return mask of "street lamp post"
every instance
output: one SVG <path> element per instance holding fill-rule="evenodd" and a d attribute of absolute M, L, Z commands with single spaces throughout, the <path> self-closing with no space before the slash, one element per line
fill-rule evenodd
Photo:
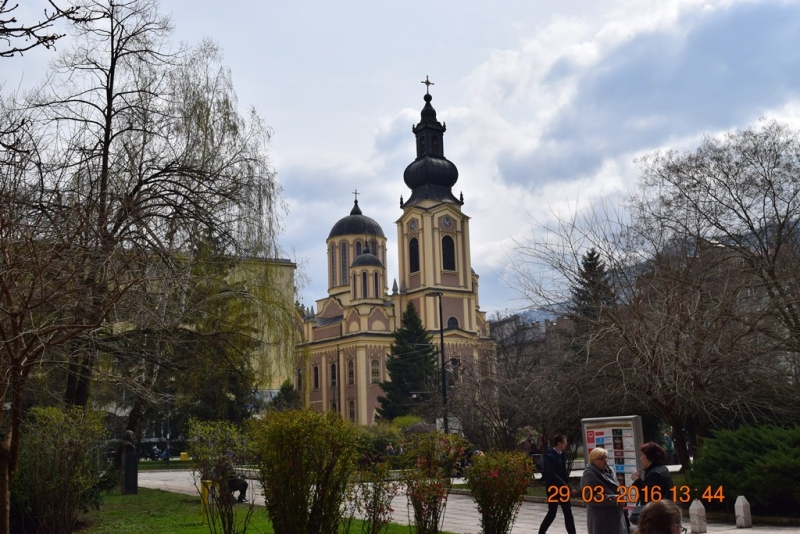
<path fill-rule="evenodd" d="M 444 339 L 443 313 L 442 306 L 442 292 L 431 292 L 424 295 L 427 297 L 438 297 L 438 304 L 440 339 L 441 369 L 441 382 L 443 405 L 443 428 L 445 434 L 449 434 L 448 413 L 448 408 L 447 385 L 446 377 Z"/>

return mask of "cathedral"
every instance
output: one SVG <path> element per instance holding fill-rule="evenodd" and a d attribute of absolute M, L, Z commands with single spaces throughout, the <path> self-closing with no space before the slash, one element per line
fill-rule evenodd
<path fill-rule="evenodd" d="M 374 424 L 382 390 L 379 383 L 390 380 L 385 364 L 393 339 L 393 333 L 400 325 L 402 314 L 409 302 L 413 304 L 436 344 L 442 340 L 446 368 L 452 381 L 451 387 L 458 387 L 457 370 L 473 369 L 481 359 L 492 353 L 485 313 L 479 310 L 478 277 L 471 265 L 469 218 L 462 210 L 464 199 L 454 197 L 452 189 L 458 179 L 458 169 L 444 154 L 445 124 L 439 122 L 431 102 L 432 96 L 426 91 L 420 122 L 412 128 L 416 146 L 416 159 L 406 167 L 403 179 L 411 192 L 407 200 L 400 199 L 401 213 L 396 221 L 399 272 L 392 282 L 391 292 L 386 268 L 387 238 L 380 224 L 368 215 L 369 206 L 359 206 L 357 195 L 350 213 L 334 223 L 327 238 L 328 295 L 306 313 L 303 323 L 303 342 L 297 346 L 295 386 L 302 392 L 307 406 L 318 411 L 333 411 L 360 425 Z"/>

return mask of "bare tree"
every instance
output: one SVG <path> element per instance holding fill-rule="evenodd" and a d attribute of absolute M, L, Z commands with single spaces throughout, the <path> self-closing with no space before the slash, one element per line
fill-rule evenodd
<path fill-rule="evenodd" d="M 585 402 L 578 413 L 582 417 L 590 416 L 588 407 L 655 413 L 674 427 L 681 463 L 688 464 L 685 443 L 707 433 L 709 429 L 742 421 L 785 419 L 793 411 L 797 399 L 781 365 L 782 354 L 768 344 L 771 334 L 766 314 L 752 297 L 753 271 L 741 270 L 741 259 L 704 234 L 698 220 L 679 228 L 657 216 L 659 205 L 650 199 L 633 198 L 625 217 L 601 217 L 598 211 L 584 220 L 578 217 L 561 221 L 543 242 L 528 242 L 518 249 L 519 280 L 524 292 L 537 303 L 562 303 L 567 288 L 579 281 L 581 252 L 594 247 L 607 262 L 617 305 L 605 307 L 595 318 L 586 316 L 580 342 L 582 349 L 558 387 L 575 391 Z M 557 274 L 560 284 L 540 275 L 546 272 Z"/>
<path fill-rule="evenodd" d="M 49 49 L 54 48 L 55 42 L 65 36 L 53 30 L 54 24 L 60 19 L 66 19 L 76 22 L 87 22 L 86 18 L 82 16 L 76 7 L 63 7 L 53 0 L 48 0 L 51 9 L 44 9 L 42 18 L 36 22 L 23 22 L 18 20 L 15 15 L 15 11 L 19 8 L 19 4 L 9 4 L 9 0 L 0 0 L 0 58 L 11 58 L 39 46 L 43 46 Z M 13 108 L 3 101 L 0 107 L 2 114 L 0 118 L 0 153 L 5 157 L 10 153 L 18 150 L 22 141 L 19 137 L 23 119 L 11 120 L 10 115 L 14 115 Z M 0 158 L 0 164 L 11 162 Z M 0 80 L 1 89 L 3 80 Z"/>
<path fill-rule="evenodd" d="M 636 205 L 639 212 L 677 234 L 696 229 L 697 237 L 708 240 L 738 258 L 741 270 L 747 274 L 751 292 L 763 298 L 782 327 L 776 338 L 777 348 L 796 354 L 800 352 L 800 283 L 796 274 L 800 268 L 800 133 L 774 121 L 768 121 L 755 128 L 729 132 L 722 138 L 707 138 L 696 150 L 683 154 L 674 152 L 656 153 L 644 159 L 643 184 L 647 191 Z"/>
<path fill-rule="evenodd" d="M 63 18 L 81 19 L 77 7 L 64 7 L 53 0 L 47 0 L 51 10 L 44 9 L 42 18 L 36 22 L 19 22 L 14 13 L 18 8 L 19 4 L 9 4 L 9 0 L 0 0 L 0 50 L 0 57 L 7 58 L 22 54 L 38 46 L 49 48 L 54 47 L 56 41 L 65 36 L 53 30 L 54 23 Z"/>
<path fill-rule="evenodd" d="M 565 356 L 564 336 L 555 323 L 548 320 L 545 324 L 529 322 L 519 315 L 503 317 L 498 315 L 490 321 L 491 337 L 496 345 L 496 358 L 487 359 L 491 364 L 482 363 L 477 366 L 463 365 L 459 372 L 459 381 L 453 393 L 452 411 L 459 419 L 466 435 L 480 447 L 513 450 L 517 447 L 524 431 L 533 427 L 545 435 L 567 427 L 559 401 L 563 395 L 553 396 L 554 386 L 560 382 L 559 377 Z"/>
<path fill-rule="evenodd" d="M 84 257 L 83 295 L 86 320 L 92 324 L 110 290 L 104 262 L 122 252 L 148 259 L 135 265 L 146 270 L 127 274 L 140 279 L 148 269 L 144 265 L 157 261 L 169 268 L 148 268 L 162 276 L 177 275 L 181 265 L 169 259 L 177 250 L 188 254 L 199 239 L 211 239 L 230 255 L 251 254 L 263 257 L 274 254 L 279 189 L 264 150 L 270 134 L 254 113 L 245 120 L 238 112 L 227 71 L 214 64 L 218 55 L 211 45 L 193 54 L 169 50 L 170 23 L 160 15 L 155 0 L 129 0 L 122 2 L 90 2 L 82 7 L 94 23 L 77 26 L 76 45 L 61 58 L 47 94 L 36 103 L 43 121 L 53 129 L 53 170 L 44 186 L 59 193 L 72 209 L 81 209 L 93 223 L 82 237 L 90 253 Z M 89 338 L 72 352 L 65 398 L 71 404 L 86 405 L 98 356 L 95 343 Z"/>

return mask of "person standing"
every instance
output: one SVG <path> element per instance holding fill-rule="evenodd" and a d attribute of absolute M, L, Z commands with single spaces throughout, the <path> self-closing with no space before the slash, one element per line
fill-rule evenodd
<path fill-rule="evenodd" d="M 575 524 L 569 499 L 563 498 L 564 492 L 560 489 L 564 487 L 569 488 L 566 464 L 566 458 L 564 452 L 568 444 L 566 436 L 560 434 L 553 437 L 553 446 L 546 453 L 543 464 L 543 477 L 548 499 L 548 511 L 539 529 L 539 534 L 545 534 L 557 515 L 558 508 L 560 504 L 563 513 L 568 534 L 576 534 Z M 570 488 L 568 492 L 570 497 L 574 497 L 578 492 Z"/>
<path fill-rule="evenodd" d="M 623 534 L 627 533 L 627 527 L 619 499 L 618 484 L 614 471 L 608 466 L 608 452 L 603 448 L 593 448 L 589 455 L 589 462 L 581 479 L 582 494 L 586 503 L 587 528 L 589 534 Z M 584 488 L 588 488 L 588 493 Z"/>
<path fill-rule="evenodd" d="M 662 447 L 654 442 L 647 442 L 640 447 L 640 461 L 645 469 L 642 477 L 638 471 L 631 474 L 633 484 L 639 491 L 639 504 L 643 505 L 651 501 L 657 501 L 670 498 L 673 485 L 670 470 L 665 466 L 666 452 Z"/>

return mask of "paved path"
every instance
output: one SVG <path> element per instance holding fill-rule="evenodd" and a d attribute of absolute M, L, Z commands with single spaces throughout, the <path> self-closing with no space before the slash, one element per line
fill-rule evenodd
<path fill-rule="evenodd" d="M 444 530 L 459 534 L 480 534 L 479 515 L 473 500 L 469 495 L 450 494 L 445 514 Z M 139 471 L 139 487 L 150 488 L 191 495 L 199 495 L 192 473 L 188 471 L 170 470 L 172 471 Z M 536 534 L 547 509 L 546 504 L 524 501 L 511 534 Z M 401 495 L 393 500 L 394 513 L 393 522 L 409 525 L 412 515 L 405 496 Z M 751 529 L 738 531 L 742 534 L 789 534 L 800 533 L 800 527 L 794 526 L 789 527 L 758 525 Z M 585 508 L 574 506 L 572 507 L 578 534 L 587 533 Z M 733 523 L 709 522 L 708 533 L 734 532 L 738 530 Z M 259 504 L 263 504 L 263 496 L 257 482 L 251 480 L 248 498 Z M 556 520 L 548 530 L 548 534 L 567 534 L 560 509 Z"/>

